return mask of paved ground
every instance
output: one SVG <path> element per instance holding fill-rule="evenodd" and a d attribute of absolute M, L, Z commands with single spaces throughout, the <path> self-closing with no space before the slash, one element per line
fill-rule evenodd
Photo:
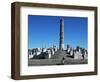
<path fill-rule="evenodd" d="M 33 60 L 29 60 L 28 63 L 29 66 L 35 66 L 48 65 L 63 65 L 62 62 L 62 60 L 60 59 L 31 59 Z M 86 60 L 78 59 L 69 59 L 71 58 L 67 59 L 64 61 L 64 65 L 68 65 L 79 64 L 87 64 L 89 62 L 85 59 Z"/>

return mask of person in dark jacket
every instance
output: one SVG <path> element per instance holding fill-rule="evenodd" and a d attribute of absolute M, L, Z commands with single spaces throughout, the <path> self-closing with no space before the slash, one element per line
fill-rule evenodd
<path fill-rule="evenodd" d="M 64 65 L 65 61 L 65 60 L 64 56 L 61 61 L 61 64 Z"/>

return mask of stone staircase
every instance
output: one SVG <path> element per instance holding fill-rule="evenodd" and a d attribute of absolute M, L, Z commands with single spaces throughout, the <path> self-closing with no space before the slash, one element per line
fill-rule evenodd
<path fill-rule="evenodd" d="M 56 52 L 55 53 L 55 54 L 51 56 L 51 59 L 63 59 L 61 58 L 66 57 L 66 51 L 58 51 Z"/>

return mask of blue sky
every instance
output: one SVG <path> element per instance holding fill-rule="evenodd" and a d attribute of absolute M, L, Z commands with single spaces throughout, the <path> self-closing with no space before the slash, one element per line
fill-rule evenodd
<path fill-rule="evenodd" d="M 60 22 L 61 16 L 40 16 L 28 15 L 28 45 L 29 49 L 36 48 L 49 47 L 53 47 L 51 46 L 56 45 L 58 48 L 59 46 L 59 36 Z M 87 46 L 88 44 L 88 40 L 87 42 L 88 36 L 88 26 L 87 28 L 88 24 L 87 26 L 88 22 L 88 19 L 85 17 L 63 17 L 64 19 L 64 45 L 66 49 L 66 45 L 69 44 L 73 47 L 76 48 L 74 47 L 78 46 L 86 48 L 89 46 Z"/>

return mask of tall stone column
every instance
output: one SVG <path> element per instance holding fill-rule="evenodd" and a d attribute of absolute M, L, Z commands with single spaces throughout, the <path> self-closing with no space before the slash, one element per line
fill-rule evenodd
<path fill-rule="evenodd" d="M 60 51 L 64 50 L 64 19 L 62 17 L 60 20 L 60 38 L 59 42 L 60 40 L 59 45 L 59 50 L 62 50 Z"/>

